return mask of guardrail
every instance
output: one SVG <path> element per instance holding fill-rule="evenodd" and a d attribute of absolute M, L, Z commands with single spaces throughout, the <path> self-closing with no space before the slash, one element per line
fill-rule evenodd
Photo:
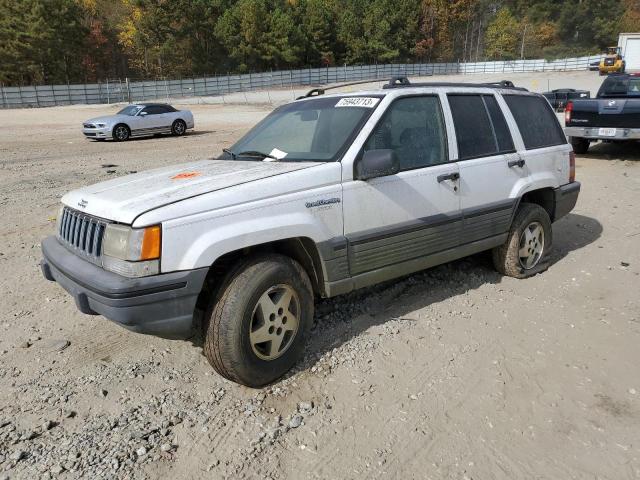
<path fill-rule="evenodd" d="M 0 105 L 4 108 L 41 107 L 76 104 L 104 104 L 177 98 L 219 96 L 237 92 L 243 92 L 363 80 L 386 79 L 396 75 L 419 76 L 454 74 L 504 73 L 587 70 L 590 64 L 600 59 L 600 55 L 548 61 L 540 59 L 530 60 L 452 63 L 367 65 L 301 69 L 232 75 L 219 75 L 177 80 L 162 79 L 142 81 L 118 80 L 90 84 L 46 85 L 15 87 L 0 86 Z"/>

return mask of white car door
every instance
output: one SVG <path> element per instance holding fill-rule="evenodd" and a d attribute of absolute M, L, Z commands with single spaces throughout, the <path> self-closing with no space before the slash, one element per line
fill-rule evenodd
<path fill-rule="evenodd" d="M 518 201 L 518 193 L 527 180 L 528 172 L 523 164 L 498 101 L 502 100 L 492 92 L 487 94 L 473 93 L 449 93 L 447 96 L 455 128 L 460 176 L 460 196 L 462 216 L 461 244 L 467 244 L 480 241 L 489 241 L 494 237 L 497 245 L 510 227 L 513 213 Z"/>
<path fill-rule="evenodd" d="M 376 273 L 388 278 L 424 268 L 424 259 L 456 246 L 460 226 L 460 211 L 458 191 L 458 166 L 449 162 L 445 121 L 440 97 L 436 94 L 400 97 L 391 103 L 369 137 L 356 163 L 360 160 L 365 150 L 393 149 L 400 161 L 400 173 L 363 181 L 358 179 L 343 182 L 343 203 L 345 236 L 347 240 L 350 273 L 354 278 L 356 288 L 380 280 Z"/>
<path fill-rule="evenodd" d="M 162 129 L 164 125 L 161 106 L 149 105 L 142 110 L 138 115 L 140 118 L 138 124 L 137 134 L 150 134 Z"/>

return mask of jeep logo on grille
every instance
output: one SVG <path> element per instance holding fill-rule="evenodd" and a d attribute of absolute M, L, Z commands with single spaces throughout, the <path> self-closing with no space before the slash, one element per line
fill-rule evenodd
<path fill-rule="evenodd" d="M 77 203 L 78 207 L 85 209 L 84 208 L 86 207 L 88 203 L 89 202 L 84 199 L 82 199 Z"/>

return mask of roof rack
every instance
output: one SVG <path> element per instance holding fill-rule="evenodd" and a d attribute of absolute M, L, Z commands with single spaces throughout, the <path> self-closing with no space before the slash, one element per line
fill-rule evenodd
<path fill-rule="evenodd" d="M 521 87 L 516 87 L 512 81 L 507 80 L 503 80 L 499 82 L 475 83 L 453 82 L 433 82 L 411 83 L 409 79 L 405 76 L 395 76 L 390 79 L 388 83 L 383 86 L 383 89 L 405 88 L 414 87 L 457 87 L 461 86 L 466 87 L 478 87 L 491 88 L 510 89 L 524 91 L 529 91 L 525 88 Z"/>
<path fill-rule="evenodd" d="M 455 87 L 459 86 L 493 88 L 510 89 L 524 91 L 529 91 L 525 88 L 521 87 L 516 87 L 512 81 L 507 80 L 503 80 L 499 82 L 475 83 L 453 82 L 433 82 L 411 83 L 408 77 L 404 76 L 394 76 L 381 88 L 388 89 L 411 87 Z M 315 88 L 310 90 L 304 95 L 297 97 L 296 100 L 299 100 L 316 96 L 323 95 L 325 91 L 349 86 L 370 83 L 374 83 L 379 80 L 364 80 L 341 84 L 332 86 Z"/>
<path fill-rule="evenodd" d="M 298 100 L 315 96 L 323 95 L 326 90 L 330 90 L 354 85 L 370 83 L 374 83 L 379 80 L 364 80 L 346 83 L 332 86 L 316 88 L 310 90 L 304 95 L 297 97 L 296 100 Z"/>

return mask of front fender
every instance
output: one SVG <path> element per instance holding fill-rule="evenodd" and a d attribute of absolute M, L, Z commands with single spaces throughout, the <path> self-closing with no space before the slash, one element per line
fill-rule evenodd
<path fill-rule="evenodd" d="M 260 217 L 239 219 L 230 223 L 219 223 L 215 227 L 211 223 L 205 222 L 210 226 L 192 225 L 180 227 L 173 232 L 170 226 L 165 227 L 166 234 L 163 243 L 163 271 L 186 270 L 210 266 L 219 258 L 228 253 L 252 246 L 298 237 L 306 237 L 318 244 L 334 236 L 326 224 L 315 221 L 314 217 L 305 213 L 283 213 L 279 215 L 272 215 L 268 217 Z M 183 241 L 188 237 L 188 242 Z"/>

